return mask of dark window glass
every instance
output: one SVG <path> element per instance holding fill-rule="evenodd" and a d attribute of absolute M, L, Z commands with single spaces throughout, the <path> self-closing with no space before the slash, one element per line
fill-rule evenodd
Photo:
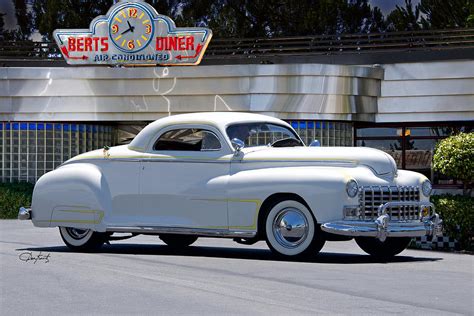
<path fill-rule="evenodd" d="M 253 123 L 235 124 L 228 127 L 227 132 L 229 139 L 233 139 L 236 138 L 241 140 L 245 143 L 246 147 L 263 146 L 274 143 L 280 140 L 290 138 L 299 140 L 296 134 L 290 129 L 284 126 L 262 122 L 260 123 Z"/>
<path fill-rule="evenodd" d="M 411 139 L 407 136 L 406 140 L 405 163 L 405 169 L 415 171 L 423 174 L 429 178 L 431 178 L 431 173 L 433 153 L 435 148 L 436 140 L 432 139 Z"/>
<path fill-rule="evenodd" d="M 386 140 L 357 140 L 357 147 L 367 147 L 376 148 L 381 150 L 391 155 L 394 159 L 397 165 L 397 168 L 402 168 L 402 145 L 401 143 L 402 139 Z"/>
<path fill-rule="evenodd" d="M 402 128 L 392 128 L 384 127 L 382 128 L 358 128 L 357 131 L 357 137 L 388 137 L 401 136 L 402 132 Z"/>
<path fill-rule="evenodd" d="M 215 134 L 209 131 L 201 129 L 176 129 L 164 133 L 156 142 L 154 146 L 154 150 L 183 151 L 206 151 L 219 150 L 221 146 L 219 139 Z"/>
<path fill-rule="evenodd" d="M 406 135 L 414 137 L 418 136 L 422 136 L 424 137 L 428 136 L 437 137 L 448 137 L 452 135 L 458 134 L 460 132 L 471 132 L 473 127 L 467 126 L 453 126 L 451 127 L 407 127 L 406 130 L 407 130 Z"/>
<path fill-rule="evenodd" d="M 405 127 L 403 136 L 403 127 L 384 128 L 386 127 L 360 128 L 357 129 L 357 140 L 356 145 L 376 148 L 384 151 L 391 155 L 397 163 L 397 167 L 418 172 L 423 174 L 431 180 L 433 184 L 446 185 L 455 185 L 460 183 L 456 180 L 440 174 L 432 169 L 432 164 L 434 152 L 437 142 L 447 137 L 463 132 L 468 133 L 474 131 L 474 125 L 454 125 L 448 126 L 425 126 Z M 364 137 L 381 137 L 374 140 L 364 139 Z M 399 136 L 395 139 L 386 139 L 394 136 Z"/>

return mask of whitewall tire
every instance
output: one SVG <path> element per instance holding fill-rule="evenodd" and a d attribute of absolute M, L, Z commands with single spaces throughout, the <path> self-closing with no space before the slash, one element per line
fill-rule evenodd
<path fill-rule="evenodd" d="M 65 244 L 71 249 L 77 251 L 94 251 L 99 249 L 104 243 L 106 241 L 105 234 L 101 233 L 95 232 L 89 229 L 82 229 L 67 227 L 59 227 L 61 237 Z"/>
<path fill-rule="evenodd" d="M 284 200 L 274 204 L 267 215 L 265 222 L 265 231 L 266 241 L 270 249 L 277 254 L 287 257 L 298 257 L 318 253 L 321 249 L 325 242 L 311 212 L 306 206 L 299 202 L 294 200 Z"/>

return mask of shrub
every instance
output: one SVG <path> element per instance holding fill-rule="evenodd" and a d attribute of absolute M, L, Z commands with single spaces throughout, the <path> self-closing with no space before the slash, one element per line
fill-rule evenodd
<path fill-rule="evenodd" d="M 17 218 L 19 208 L 22 206 L 30 206 L 31 202 L 32 194 L 34 185 L 29 183 L 0 183 L 0 219 L 10 219 Z"/>
<path fill-rule="evenodd" d="M 474 236 L 474 197 L 464 196 L 441 195 L 431 197 L 432 202 L 435 204 L 436 210 L 440 215 L 443 220 L 444 230 L 445 228 L 445 234 L 458 240 L 462 250 L 474 250 L 472 240 Z"/>
<path fill-rule="evenodd" d="M 463 182 L 463 191 L 464 195 L 469 195 L 472 188 L 472 184 L 474 180 L 474 133 L 460 133 L 460 134 L 446 138 L 437 144 L 433 158 L 433 169 L 438 171 L 450 177 L 458 179 Z"/>

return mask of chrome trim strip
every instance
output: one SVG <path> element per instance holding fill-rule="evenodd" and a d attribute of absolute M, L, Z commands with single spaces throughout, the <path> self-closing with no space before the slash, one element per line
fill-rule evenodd
<path fill-rule="evenodd" d="M 379 238 L 379 232 L 375 223 L 344 221 L 338 221 L 334 222 L 329 222 L 321 225 L 321 229 L 326 232 L 339 235 L 357 237 L 362 236 Z M 389 223 L 389 225 L 386 232 L 388 237 L 416 237 L 430 235 L 424 223 L 419 222 L 412 225 L 409 223 Z"/>
<path fill-rule="evenodd" d="M 233 238 L 237 237 L 244 238 L 251 238 L 256 236 L 256 231 L 240 231 L 224 229 L 195 228 L 175 227 L 149 226 L 109 226 L 106 231 L 109 232 L 135 233 L 148 234 L 146 233 L 155 234 L 174 234 L 193 235 L 211 237 L 224 237 Z"/>
<path fill-rule="evenodd" d="M 139 161 L 146 162 L 165 162 L 170 163 L 168 162 L 183 163 L 225 163 L 229 164 L 231 161 L 231 159 L 222 160 L 202 159 L 204 160 L 192 159 L 188 160 L 182 159 L 164 159 L 158 158 L 160 159 L 152 158 L 143 158 Z"/>
<path fill-rule="evenodd" d="M 151 162 L 184 163 L 230 163 L 233 159 L 224 159 L 220 160 L 214 159 L 201 159 L 203 160 L 195 159 L 191 159 L 187 160 L 183 159 L 163 158 L 118 158 L 110 157 L 108 158 L 83 158 L 74 160 L 65 164 L 79 163 L 91 161 L 101 161 L 136 162 Z"/>

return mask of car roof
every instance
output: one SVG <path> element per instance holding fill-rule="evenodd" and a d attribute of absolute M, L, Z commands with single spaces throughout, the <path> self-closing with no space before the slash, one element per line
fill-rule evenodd
<path fill-rule="evenodd" d="M 151 138 L 155 136 L 158 131 L 165 127 L 172 125 L 189 124 L 210 125 L 215 127 L 224 133 L 227 126 L 234 123 L 253 122 L 265 122 L 274 123 L 290 127 L 288 123 L 276 118 L 260 114 L 237 112 L 197 112 L 199 113 L 180 114 L 170 116 L 156 120 L 145 127 L 132 141 L 129 145 L 129 149 L 136 150 L 145 150 Z"/>

